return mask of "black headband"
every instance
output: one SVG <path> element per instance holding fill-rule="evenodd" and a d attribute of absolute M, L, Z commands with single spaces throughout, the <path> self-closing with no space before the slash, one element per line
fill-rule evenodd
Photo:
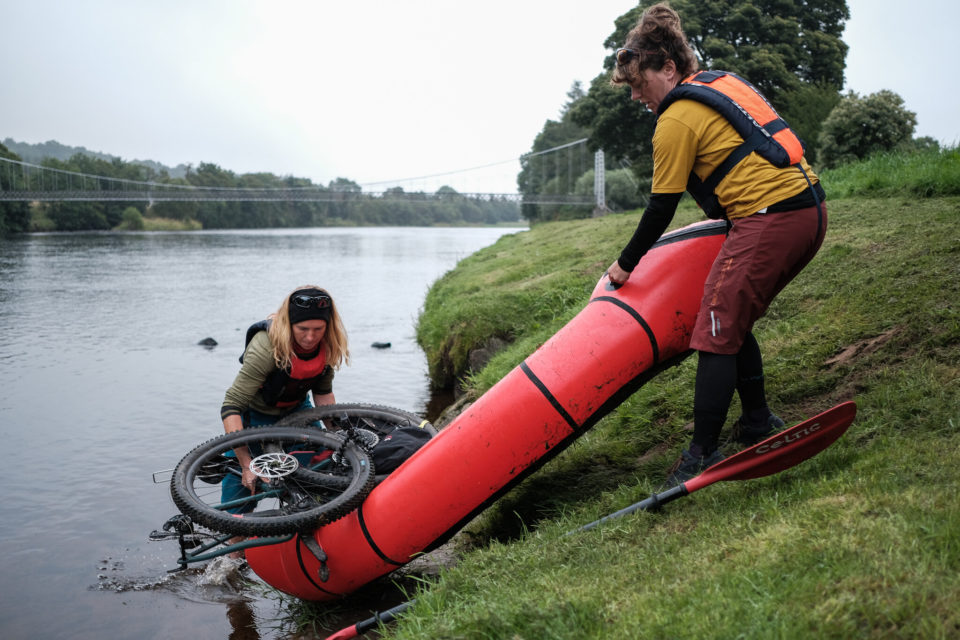
<path fill-rule="evenodd" d="M 332 308 L 332 300 L 327 292 L 311 288 L 298 290 L 291 294 L 289 301 L 289 318 L 291 326 L 306 320 L 321 319 L 329 322 Z"/>

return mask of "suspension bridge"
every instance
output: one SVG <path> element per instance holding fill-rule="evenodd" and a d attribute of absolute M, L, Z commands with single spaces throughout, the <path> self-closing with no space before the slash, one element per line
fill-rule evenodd
<path fill-rule="evenodd" d="M 365 199 L 401 199 L 408 202 L 441 200 L 453 196 L 481 201 L 502 201 L 525 205 L 565 205 L 605 210 L 603 151 L 589 153 L 584 138 L 575 141 L 499 163 L 425 176 L 341 188 L 318 185 L 271 187 L 228 187 L 193 184 L 183 180 L 141 181 L 84 173 L 0 157 L 0 201 L 49 202 L 139 202 L 147 203 L 216 201 L 225 202 L 346 202 Z M 442 178 L 451 180 L 455 185 L 457 177 L 509 163 L 530 172 L 528 182 L 538 187 L 525 193 L 460 192 L 453 189 L 406 191 L 403 186 Z M 584 189 L 582 178 L 589 167 L 594 171 L 592 189 Z M 585 159 L 589 154 L 594 156 L 589 164 Z M 390 189 L 381 187 L 391 183 Z"/>

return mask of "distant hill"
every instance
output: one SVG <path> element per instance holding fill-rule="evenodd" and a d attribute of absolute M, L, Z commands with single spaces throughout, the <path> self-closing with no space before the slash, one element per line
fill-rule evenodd
<path fill-rule="evenodd" d="M 78 153 L 95 158 L 110 161 L 117 159 L 123 159 L 118 156 L 96 151 L 92 151 L 82 146 L 78 147 L 65 145 L 54 140 L 36 144 L 15 141 L 11 138 L 3 139 L 3 145 L 27 162 L 37 164 L 48 158 L 52 158 L 65 162 Z M 188 165 L 182 164 L 172 168 L 152 160 L 130 160 L 131 163 L 148 167 L 159 173 L 165 171 L 170 177 L 185 177 Z"/>

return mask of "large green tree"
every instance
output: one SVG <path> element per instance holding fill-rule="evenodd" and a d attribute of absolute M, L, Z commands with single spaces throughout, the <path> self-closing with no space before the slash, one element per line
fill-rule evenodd
<path fill-rule="evenodd" d="M 701 68 L 728 70 L 739 74 L 754 83 L 807 142 L 812 143 L 817 139 L 820 125 L 837 102 L 844 80 L 845 58 L 848 46 L 840 39 L 850 13 L 845 0 L 672 0 L 671 5 L 679 14 L 691 45 L 700 59 Z M 603 73 L 594 79 L 586 96 L 571 107 L 571 119 L 591 131 L 590 145 L 618 158 L 629 160 L 640 177 L 649 175 L 650 140 L 656 117 L 630 101 L 628 88 L 611 86 L 609 80 L 614 63 L 612 55 L 605 61 Z M 615 20 L 615 30 L 603 45 L 613 51 L 624 43 L 628 31 L 636 25 L 643 11 L 656 2 L 645 0 Z"/>

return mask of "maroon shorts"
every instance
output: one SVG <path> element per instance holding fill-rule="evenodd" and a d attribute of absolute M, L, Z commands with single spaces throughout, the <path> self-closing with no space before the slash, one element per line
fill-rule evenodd
<path fill-rule="evenodd" d="M 776 295 L 810 262 L 822 243 L 827 225 L 826 204 L 822 202 L 822 218 L 815 207 L 777 213 L 759 214 L 732 221 L 732 227 L 706 279 L 704 293 L 691 339 L 691 348 L 718 354 L 736 354 L 757 319 L 763 315 Z"/>

